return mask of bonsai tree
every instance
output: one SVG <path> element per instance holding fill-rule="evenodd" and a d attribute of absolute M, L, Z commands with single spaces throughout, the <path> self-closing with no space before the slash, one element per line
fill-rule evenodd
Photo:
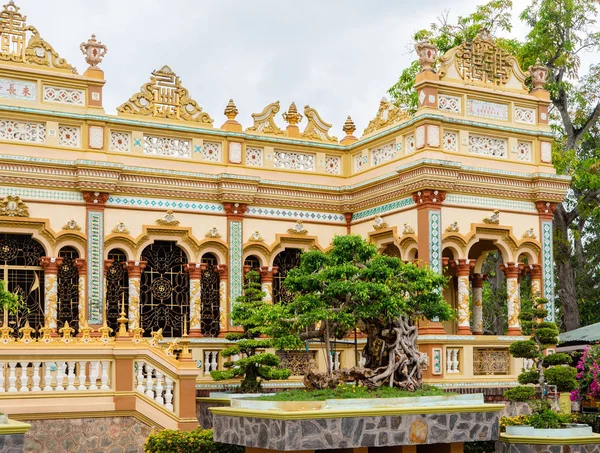
<path fill-rule="evenodd" d="M 266 331 L 277 347 L 284 349 L 301 348 L 309 339 L 317 339 L 325 343 L 328 373 L 331 378 L 331 338 L 341 338 L 353 328 L 359 328 L 368 338 L 362 354 L 365 361 L 364 370 L 353 369 L 350 379 L 358 379 L 371 388 L 387 385 L 414 390 L 422 387 L 422 355 L 417 350 L 417 321 L 422 318 L 448 320 L 453 316 L 453 311 L 443 298 L 440 290 L 445 282 L 444 278 L 427 267 L 418 267 L 413 264 L 406 264 L 398 258 L 382 255 L 376 252 L 376 247 L 357 235 L 335 236 L 329 251 L 312 250 L 302 254 L 299 267 L 289 272 L 283 285 L 296 295 L 291 303 L 273 305 L 265 314 Z M 315 387 L 336 385 L 334 381 L 312 373 L 315 377 Z"/>
<path fill-rule="evenodd" d="M 265 293 L 261 291 L 260 274 L 253 270 L 247 273 L 244 289 L 244 294 L 237 298 L 232 310 L 231 317 L 233 324 L 243 328 L 243 332 L 236 332 L 228 333 L 225 338 L 236 343 L 232 346 L 225 349 L 221 353 L 223 357 L 239 356 L 239 360 L 225 362 L 224 366 L 228 369 L 223 371 L 211 371 L 212 378 L 216 380 L 226 380 L 238 377 L 243 377 L 240 388 L 242 393 L 255 393 L 261 391 L 261 381 L 277 379 L 286 379 L 291 375 L 289 370 L 276 368 L 280 362 L 279 358 L 273 353 L 259 352 L 272 347 L 272 340 L 267 338 L 259 338 L 263 332 L 261 311 L 267 305 L 264 301 Z"/>
<path fill-rule="evenodd" d="M 576 369 L 568 365 L 572 362 L 571 356 L 563 353 L 544 354 L 545 349 L 555 348 L 558 341 L 559 330 L 554 322 L 541 321 L 549 314 L 542 306 L 548 301 L 539 297 L 536 301 L 537 307 L 524 307 L 520 315 L 523 333 L 531 335 L 531 339 L 523 341 L 517 341 L 510 346 L 510 352 L 514 357 L 532 359 L 534 364 L 533 370 L 523 371 L 518 378 L 520 384 L 539 384 L 542 389 L 542 398 L 545 399 L 547 385 L 555 385 L 558 392 L 569 392 L 577 388 Z M 510 397 L 510 392 L 505 396 Z"/>

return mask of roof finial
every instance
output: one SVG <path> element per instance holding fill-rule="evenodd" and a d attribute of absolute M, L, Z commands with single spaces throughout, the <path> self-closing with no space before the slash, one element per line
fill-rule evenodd
<path fill-rule="evenodd" d="M 297 108 L 294 102 L 292 102 L 287 112 L 283 113 L 282 115 L 284 119 L 290 126 L 294 126 L 298 124 L 302 119 L 303 117 L 302 115 L 298 113 Z"/>
<path fill-rule="evenodd" d="M 349 115 L 346 120 L 344 124 L 342 130 L 347 134 L 340 142 L 340 144 L 345 145 L 357 141 L 357 138 L 352 134 L 356 131 L 356 127 L 350 115 Z"/>
<path fill-rule="evenodd" d="M 226 107 L 225 106 L 224 114 L 227 118 L 226 122 L 220 127 L 225 130 L 236 131 L 242 131 L 242 127 L 240 123 L 235 119 L 239 112 L 233 100 L 234 99 L 230 99 Z"/>
<path fill-rule="evenodd" d="M 80 49 L 86 57 L 86 63 L 88 63 L 90 69 L 99 69 L 97 64 L 101 63 L 103 58 L 107 51 L 107 47 L 100 42 L 96 40 L 96 35 L 92 34 L 90 39 L 86 42 L 81 42 Z"/>

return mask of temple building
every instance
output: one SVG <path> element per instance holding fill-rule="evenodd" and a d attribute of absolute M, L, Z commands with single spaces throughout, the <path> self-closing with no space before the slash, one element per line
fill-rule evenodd
<path fill-rule="evenodd" d="M 335 235 L 358 234 L 375 243 L 381 252 L 430 267 L 450 278 L 443 295 L 457 311 L 457 320 L 448 324 L 426 319 L 420 326 L 419 347 L 428 357 L 425 379 L 449 385 L 513 383 L 525 364 L 509 356 L 508 346 L 521 335 L 519 321 L 521 277 L 531 282 L 531 292 L 549 299 L 549 319 L 554 319 L 552 215 L 570 185 L 568 177 L 557 175 L 552 164 L 552 134 L 548 122 L 549 94 L 545 89 L 547 69 L 538 64 L 526 71 L 485 32 L 441 56 L 430 42 L 419 43 L 417 50 L 421 70 L 415 81 L 419 108 L 411 115 L 385 99 L 373 101 L 373 118 L 361 134 L 348 114 L 339 139 L 315 106 L 276 101 L 256 108 L 247 129 L 239 122 L 237 105 L 224 94 L 224 113 L 203 111 L 202 92 L 189 92 L 184 81 L 192 75 L 180 74 L 160 60 L 136 93 L 117 107 L 117 115 L 106 114 L 102 103 L 105 79 L 118 79 L 118 74 L 105 74 L 100 66 L 108 49 L 94 36 L 80 44 L 87 66 L 82 75 L 51 46 L 11 0 L 0 14 L 0 271 L 10 290 L 22 295 L 28 308 L 4 318 L 14 337 L 28 324 L 37 334 L 47 328 L 56 336 L 67 321 L 76 336 L 82 327 L 118 329 L 117 321 L 124 308 L 130 332 L 142 328 L 144 337 L 159 329 L 167 340 L 189 331 L 193 356 L 202 372 L 197 385 L 214 388 L 208 372 L 223 366 L 219 351 L 228 346 L 224 336 L 231 329 L 230 308 L 242 291 L 244 273 L 257 268 L 269 302 L 280 303 L 291 297 L 282 284 L 289 270 L 298 265 L 300 253 L 310 248 L 327 249 Z M 482 300 L 483 262 L 491 251 L 501 254 L 508 292 L 508 331 L 506 336 L 484 335 Z M 302 353 L 280 353 L 286 364 L 297 369 L 313 358 L 324 367 L 323 346 L 315 342 Z M 353 335 L 336 346 L 334 367 L 353 366 L 357 360 Z"/>

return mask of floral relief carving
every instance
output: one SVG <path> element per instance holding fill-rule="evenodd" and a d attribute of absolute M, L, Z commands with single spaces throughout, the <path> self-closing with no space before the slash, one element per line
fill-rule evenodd
<path fill-rule="evenodd" d="M 255 113 L 251 115 L 254 122 L 253 126 L 246 129 L 247 132 L 258 132 L 266 134 L 283 135 L 284 131 L 277 126 L 274 120 L 275 116 L 280 110 L 280 102 L 277 101 L 268 105 L 259 113 Z"/>
<path fill-rule="evenodd" d="M 302 220 L 297 220 L 293 227 L 287 230 L 288 234 L 301 235 L 306 235 L 308 232 L 304 226 Z"/>
<path fill-rule="evenodd" d="M 405 221 L 404 226 L 402 233 L 403 235 L 410 234 L 415 234 L 415 230 L 407 223 Z"/>
<path fill-rule="evenodd" d="M 409 118 L 409 114 L 406 111 L 402 110 L 384 97 L 381 99 L 379 108 L 374 119 L 370 121 L 363 134 L 366 135 L 394 124 L 400 122 L 405 119 Z"/>
<path fill-rule="evenodd" d="M 264 240 L 259 231 L 257 230 L 251 234 L 251 235 L 249 239 L 250 242 L 264 242 Z"/>
<path fill-rule="evenodd" d="M 528 228 L 523 235 L 523 238 L 534 239 L 536 239 L 536 235 L 534 231 L 534 228 Z"/>
<path fill-rule="evenodd" d="M 383 218 L 378 215 L 376 215 L 374 219 L 373 229 L 378 230 L 384 229 L 388 227 L 388 225 L 383 219 Z"/>
<path fill-rule="evenodd" d="M 459 232 L 459 228 L 458 223 L 457 221 L 453 221 L 446 229 L 446 232 Z"/>
<path fill-rule="evenodd" d="M 29 217 L 29 213 L 28 208 L 24 202 L 17 196 L 8 195 L 0 201 L 0 216 L 21 217 Z"/>
<path fill-rule="evenodd" d="M 500 211 L 497 209 L 493 211 L 493 213 L 491 215 L 483 219 L 483 222 L 487 224 L 499 224 L 499 221 Z"/>
<path fill-rule="evenodd" d="M 81 226 L 79 226 L 77 222 L 73 219 L 70 219 L 62 228 L 62 230 L 73 230 L 77 231 L 81 230 Z"/>
<path fill-rule="evenodd" d="M 129 230 L 123 222 L 119 222 L 112 230 L 112 233 L 125 234 L 129 234 L 130 232 Z"/>
<path fill-rule="evenodd" d="M 221 238 L 221 235 L 215 225 L 206 233 L 205 237 L 210 238 Z"/>
<path fill-rule="evenodd" d="M 161 218 L 157 220 L 156 221 L 157 224 L 163 226 L 177 226 L 181 223 L 177 220 L 176 221 L 174 214 L 172 210 L 168 210 L 166 214 Z"/>
<path fill-rule="evenodd" d="M 338 138 L 329 135 L 329 131 L 332 126 L 331 124 L 324 121 L 316 110 L 307 105 L 304 110 L 304 115 L 309 122 L 301 135 L 303 138 L 321 141 L 336 142 L 337 144 Z"/>

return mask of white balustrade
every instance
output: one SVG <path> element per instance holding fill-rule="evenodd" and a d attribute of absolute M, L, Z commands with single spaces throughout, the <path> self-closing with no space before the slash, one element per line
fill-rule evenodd
<path fill-rule="evenodd" d="M 90 367 L 91 368 L 90 375 L 90 383 L 89 390 L 98 390 L 97 382 L 99 371 L 99 362 L 97 361 L 92 361 Z"/>
<path fill-rule="evenodd" d="M 76 388 L 74 384 L 76 375 L 75 374 L 75 363 L 74 361 L 70 361 L 68 362 L 67 363 L 68 367 L 67 380 L 68 384 L 67 386 L 67 390 L 71 391 L 76 390 Z"/>
<path fill-rule="evenodd" d="M 9 379 L 8 377 L 9 387 L 8 392 L 12 393 L 13 392 L 17 392 L 16 383 L 16 370 L 15 370 L 17 363 L 15 362 L 9 362 Z"/>
<path fill-rule="evenodd" d="M 162 405 L 164 404 L 163 391 L 164 387 L 163 386 L 163 374 L 158 370 L 155 371 L 156 379 L 155 396 L 155 400 L 158 404 Z"/>
<path fill-rule="evenodd" d="M 341 352 L 339 351 L 333 351 L 331 363 L 330 361 L 330 370 L 332 371 L 341 369 L 340 368 L 340 362 Z"/>
<path fill-rule="evenodd" d="M 41 380 L 40 373 L 41 362 L 33 362 L 32 365 L 32 391 L 34 392 L 38 392 L 42 390 L 39 385 Z"/>
<path fill-rule="evenodd" d="M 459 373 L 460 369 L 460 365 L 459 361 L 460 357 L 460 349 L 456 348 L 446 348 L 446 374 L 455 374 Z"/>
<path fill-rule="evenodd" d="M 218 370 L 218 361 L 219 351 L 204 351 L 204 374 L 209 375 L 211 371 L 214 371 Z"/>
<path fill-rule="evenodd" d="M 153 367 L 151 365 L 147 364 L 145 365 L 146 373 L 146 390 L 145 394 L 151 399 L 154 399 L 154 392 L 153 387 L 154 389 Z"/>
<path fill-rule="evenodd" d="M 78 364 L 79 368 L 78 379 L 79 384 L 78 386 L 78 390 L 86 390 L 86 376 L 87 362 L 83 361 L 79 361 Z"/>
<path fill-rule="evenodd" d="M 21 374 L 20 378 L 21 386 L 19 390 L 21 392 L 27 392 L 29 391 L 28 384 L 28 378 L 27 374 L 28 362 L 20 362 L 21 370 Z"/>
<path fill-rule="evenodd" d="M 174 408 L 172 403 L 173 399 L 173 391 L 174 383 L 170 378 L 166 377 L 165 401 L 165 407 L 173 412 Z"/>
<path fill-rule="evenodd" d="M 152 365 L 142 361 L 135 361 L 136 373 L 136 381 L 135 385 L 136 391 L 146 396 L 151 399 L 159 405 L 171 411 L 174 411 L 173 400 L 174 381 L 166 374 L 161 370 Z"/>
<path fill-rule="evenodd" d="M 107 361 L 103 361 L 102 364 L 101 386 L 101 390 L 107 390 L 111 387 L 108 386 L 109 374 L 108 375 L 109 362 Z"/>
<path fill-rule="evenodd" d="M 0 362 L 0 393 L 5 393 L 5 380 L 4 373 L 5 367 L 3 362 Z"/>
<path fill-rule="evenodd" d="M 63 385 L 64 384 L 65 372 L 65 365 L 66 365 L 64 361 L 58 361 L 57 363 L 56 361 L 57 370 L 56 381 L 56 385 L 55 390 L 58 391 L 64 391 L 65 389 Z"/>

